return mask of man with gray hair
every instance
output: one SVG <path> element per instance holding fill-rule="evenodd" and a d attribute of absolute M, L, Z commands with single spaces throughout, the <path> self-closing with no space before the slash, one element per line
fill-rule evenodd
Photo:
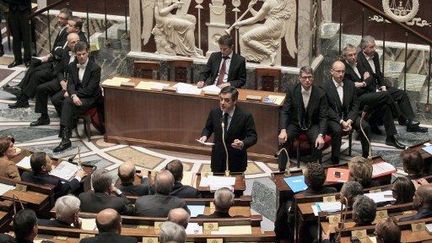
<path fill-rule="evenodd" d="M 206 218 L 230 218 L 229 210 L 234 203 L 234 193 L 228 188 L 224 187 L 217 190 L 214 195 L 214 200 L 213 200 L 215 207 L 215 212 L 209 215 L 199 215 L 199 217 Z"/>
<path fill-rule="evenodd" d="M 355 200 L 355 196 L 363 195 L 363 188 L 361 184 L 359 182 L 355 181 L 348 181 L 343 184 L 343 185 L 340 192 L 340 200 L 347 208 L 351 208 Z"/>
<path fill-rule="evenodd" d="M 55 209 L 56 219 L 38 219 L 38 225 L 68 228 L 72 227 L 77 228 L 81 228 L 81 222 L 78 215 L 80 210 L 80 206 L 81 202 L 78 198 L 72 195 L 67 195 L 57 199 L 54 209 Z"/>
<path fill-rule="evenodd" d="M 172 174 L 167 170 L 163 170 L 156 175 L 154 184 L 155 190 L 155 195 L 147 195 L 140 197 L 136 200 L 135 206 L 137 215 L 151 217 L 167 217 L 170 210 L 174 208 L 183 208 L 189 212 L 185 201 L 177 197 L 168 195 L 171 193 L 174 183 L 174 178 Z"/>
<path fill-rule="evenodd" d="M 190 216 L 188 212 L 182 208 L 176 208 L 170 210 L 168 216 L 168 221 L 172 222 L 184 227 L 186 230 L 190 217 Z"/>
<path fill-rule="evenodd" d="M 399 112 L 399 123 L 402 125 L 406 125 L 407 132 L 427 132 L 427 128 L 420 127 L 419 122 L 415 120 L 415 114 L 412 108 L 409 97 L 405 91 L 388 86 L 384 80 L 384 76 L 380 69 L 379 55 L 376 51 L 376 47 L 375 38 L 371 36 L 364 36 L 360 43 L 361 50 L 358 54 L 358 64 L 359 70 L 362 74 L 369 73 L 368 77 L 365 81 L 372 87 L 371 92 L 387 92 L 396 104 Z"/>
<path fill-rule="evenodd" d="M 375 220 L 376 214 L 376 209 L 377 207 L 374 201 L 370 198 L 366 196 L 362 195 L 355 197 L 355 201 L 352 208 L 352 214 L 353 220 L 356 224 L 356 226 L 360 226 L 369 225 Z"/>
<path fill-rule="evenodd" d="M 93 173 L 92 182 L 93 187 L 93 191 L 88 191 L 80 194 L 79 198 L 81 202 L 81 211 L 88 212 L 97 213 L 106 208 L 111 208 L 117 210 L 120 214 L 124 214 L 131 215 L 134 213 L 134 207 L 120 190 L 113 186 L 112 180 L 111 176 L 102 170 L 98 170 Z"/>
<path fill-rule="evenodd" d="M 159 242 L 162 243 L 174 242 L 179 243 L 184 243 L 186 240 L 186 234 L 185 229 L 181 226 L 175 223 L 167 221 L 162 224 L 160 228 Z"/>

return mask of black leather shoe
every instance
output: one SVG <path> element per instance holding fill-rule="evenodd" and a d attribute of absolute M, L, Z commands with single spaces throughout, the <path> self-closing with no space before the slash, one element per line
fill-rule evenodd
<path fill-rule="evenodd" d="M 406 147 L 405 145 L 401 143 L 393 136 L 389 137 L 387 137 L 385 143 L 387 145 L 392 146 L 398 149 L 405 149 Z"/>
<path fill-rule="evenodd" d="M 18 100 L 17 102 L 13 104 L 9 104 L 8 106 L 10 109 L 25 108 L 29 107 L 29 105 L 28 101 L 22 101 Z"/>
<path fill-rule="evenodd" d="M 29 61 L 25 61 L 24 64 L 26 68 L 30 67 L 31 62 Z"/>
<path fill-rule="evenodd" d="M 4 86 L 3 89 L 4 91 L 14 95 L 17 97 L 20 97 L 22 95 L 22 91 L 20 87 L 16 86 Z"/>
<path fill-rule="evenodd" d="M 407 125 L 407 132 L 417 132 L 424 133 L 428 132 L 428 128 L 422 127 L 421 127 L 418 125 Z"/>
<path fill-rule="evenodd" d="M 24 62 L 20 61 L 15 61 L 11 63 L 8 65 L 8 68 L 12 68 L 16 66 L 20 65 Z"/>
<path fill-rule="evenodd" d="M 53 149 L 53 152 L 57 153 L 65 150 L 71 147 L 72 144 L 70 140 L 68 139 L 62 139 L 62 140 L 58 146 Z"/>
<path fill-rule="evenodd" d="M 374 134 L 381 135 L 383 134 L 381 130 L 380 130 L 378 126 L 371 126 L 371 130 Z"/>
<path fill-rule="evenodd" d="M 404 126 L 408 124 L 408 120 L 406 118 L 400 117 L 398 120 L 398 124 Z"/>
<path fill-rule="evenodd" d="M 48 118 L 44 118 L 40 117 L 35 121 L 31 122 L 30 125 L 31 127 L 35 126 L 48 125 L 50 124 L 50 119 Z"/>

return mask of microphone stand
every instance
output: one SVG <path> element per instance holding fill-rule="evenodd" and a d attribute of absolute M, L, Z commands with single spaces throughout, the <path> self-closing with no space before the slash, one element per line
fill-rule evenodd
<path fill-rule="evenodd" d="M 226 155 L 226 161 L 225 159 L 226 166 L 225 175 L 227 178 L 230 174 L 229 167 L 229 157 L 226 143 L 225 138 L 225 124 L 223 120 L 223 118 L 221 123 L 222 129 L 222 140 L 224 148 Z"/>
<path fill-rule="evenodd" d="M 341 235 L 342 231 L 345 227 L 346 218 L 348 210 L 348 207 L 346 206 L 344 211 L 344 203 L 342 202 L 346 202 L 348 205 L 348 201 L 346 197 L 343 197 L 341 200 L 340 220 L 340 222 L 338 223 L 336 239 L 335 238 L 335 242 L 339 243 L 341 240 Z"/>
<path fill-rule="evenodd" d="M 368 143 L 369 146 L 368 157 L 367 159 L 370 161 L 372 161 L 372 150 L 370 141 L 368 137 L 364 131 L 363 126 L 362 124 L 364 119 L 364 115 L 362 115 L 360 121 L 360 129 L 363 135 L 366 139 Z"/>

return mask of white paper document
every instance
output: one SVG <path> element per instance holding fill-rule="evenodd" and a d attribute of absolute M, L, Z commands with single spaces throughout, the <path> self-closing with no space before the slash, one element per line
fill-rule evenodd
<path fill-rule="evenodd" d="M 200 186 L 201 187 L 218 186 L 225 187 L 223 186 L 229 187 L 234 186 L 236 177 L 215 176 L 209 176 L 207 177 L 201 177 Z"/>
<path fill-rule="evenodd" d="M 80 219 L 82 223 L 81 228 L 84 230 L 97 230 L 97 226 L 96 223 L 95 218 L 80 218 Z"/>
<path fill-rule="evenodd" d="M 396 172 L 396 168 L 391 164 L 386 162 L 378 162 L 380 163 L 376 163 L 372 164 L 373 170 L 372 174 L 372 178 L 374 178 L 380 176 L 384 174 L 387 174 L 391 172 Z"/>
<path fill-rule="evenodd" d="M 205 206 L 203 205 L 187 205 L 187 206 L 190 211 L 190 217 L 196 217 L 201 214 L 205 214 L 204 213 Z"/>
<path fill-rule="evenodd" d="M 212 236 L 213 234 L 217 235 L 220 234 L 239 235 L 248 235 L 252 234 L 252 229 L 251 225 L 240 225 L 238 226 L 219 226 L 218 230 L 217 231 L 213 231 L 211 232 Z"/>
<path fill-rule="evenodd" d="M 177 83 L 177 84 L 172 87 L 175 87 L 177 92 L 177 93 L 182 94 L 187 94 L 200 95 L 201 93 L 201 89 L 198 88 L 194 85 L 183 83 Z"/>
<path fill-rule="evenodd" d="M 219 94 L 221 90 L 222 89 L 215 85 L 208 85 L 210 86 L 206 86 L 202 88 L 202 91 L 206 94 L 213 94 L 217 95 Z"/>
<path fill-rule="evenodd" d="M 66 161 L 62 161 L 62 162 L 49 172 L 49 174 L 63 179 L 68 181 L 74 178 L 75 175 L 79 168 L 78 166 L 73 164 Z"/>
<path fill-rule="evenodd" d="M 201 140 L 197 139 L 195 140 L 201 144 L 208 146 L 213 146 L 214 144 L 215 143 L 209 142 L 202 142 Z"/>
<path fill-rule="evenodd" d="M 330 213 L 337 212 L 341 210 L 341 202 L 318 202 L 317 204 L 316 202 L 317 209 L 318 207 L 318 212 L 326 212 Z M 344 206 L 343 207 L 344 209 Z"/>
<path fill-rule="evenodd" d="M 18 165 L 16 166 L 24 169 L 31 169 L 30 158 L 30 156 L 27 156 L 25 157 L 15 165 Z"/>
<path fill-rule="evenodd" d="M 186 234 L 190 235 L 195 234 L 202 234 L 202 226 L 201 226 L 197 223 L 188 223 L 186 230 Z"/>
<path fill-rule="evenodd" d="M 386 191 L 371 193 L 367 193 L 364 195 L 370 198 L 376 203 L 388 202 L 395 201 L 395 200 L 392 195 L 392 191 L 390 190 L 386 190 Z"/>
<path fill-rule="evenodd" d="M 15 189 L 15 186 L 5 184 L 1 183 L 0 184 L 0 195 L 4 195 L 7 192 L 11 190 Z"/>

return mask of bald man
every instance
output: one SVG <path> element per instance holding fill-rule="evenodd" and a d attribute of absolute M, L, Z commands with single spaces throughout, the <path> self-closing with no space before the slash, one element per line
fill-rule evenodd
<path fill-rule="evenodd" d="M 127 243 L 136 243 L 137 239 L 133 237 L 121 236 L 121 229 L 122 225 L 121 222 L 121 218 L 117 211 L 113 209 L 109 208 L 101 211 L 97 214 L 96 218 L 96 222 L 99 233 L 96 237 L 85 238 L 80 241 L 80 243 L 120 243 L 118 242 Z"/>
<path fill-rule="evenodd" d="M 167 170 L 163 170 L 156 175 L 154 186 L 155 194 L 153 195 L 148 195 L 140 197 L 137 199 L 135 204 L 136 214 L 140 216 L 157 217 L 167 217 L 170 210 L 174 208 L 183 208 L 187 211 L 190 212 L 184 200 L 174 196 L 169 195 L 173 189 L 174 183 L 174 178 L 172 174 Z"/>
<path fill-rule="evenodd" d="M 182 208 L 176 208 L 171 210 L 170 209 L 168 216 L 168 221 L 175 223 L 185 228 L 186 230 L 190 217 L 190 216 L 188 212 Z"/>
<path fill-rule="evenodd" d="M 332 138 L 332 153 L 331 160 L 334 164 L 338 164 L 340 160 L 339 158 L 340 154 L 342 132 L 351 132 L 354 128 L 359 133 L 362 147 L 362 156 L 366 158 L 368 157 L 369 145 L 368 141 L 361 131 L 360 126 L 360 122 L 359 105 L 354 84 L 351 82 L 344 79 L 345 69 L 344 63 L 340 61 L 335 61 L 332 65 L 330 72 L 331 74 L 331 79 L 324 82 L 323 87 L 326 94 L 328 109 L 327 129 Z M 364 131 L 369 138 L 370 128 L 368 123 L 363 120 L 362 125 Z"/>
<path fill-rule="evenodd" d="M 407 217 L 401 218 L 399 221 L 401 222 L 415 220 L 431 217 L 432 217 L 432 184 L 427 184 L 419 187 L 416 191 L 413 198 L 413 207 L 418 211 L 415 215 Z"/>
<path fill-rule="evenodd" d="M 148 178 L 143 178 L 143 176 L 141 172 L 137 173 L 134 162 L 124 162 L 119 166 L 118 171 L 118 175 L 120 179 L 121 183 L 120 187 L 119 188 L 125 195 L 130 196 L 142 196 L 150 194 L 150 187 L 148 182 Z M 135 176 L 139 176 L 141 184 L 134 184 Z"/>

